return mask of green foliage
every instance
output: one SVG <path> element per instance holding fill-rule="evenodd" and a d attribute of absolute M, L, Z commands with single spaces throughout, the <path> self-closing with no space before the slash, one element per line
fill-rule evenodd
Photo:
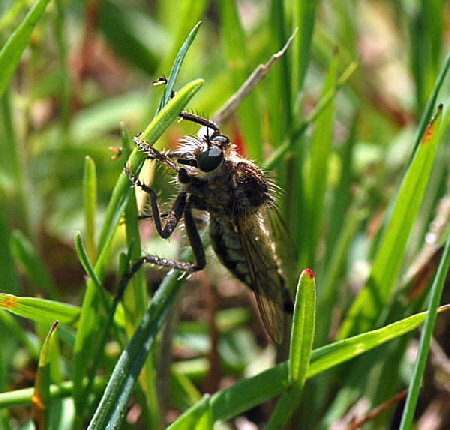
<path fill-rule="evenodd" d="M 15 422 L 30 424 L 33 418 L 43 428 L 197 428 L 233 428 L 226 423 L 252 410 L 256 424 L 269 428 L 324 429 L 341 419 L 360 398 L 370 401 L 369 410 L 387 401 L 404 388 L 410 387 L 401 425 L 404 430 L 413 427 L 427 357 L 450 261 L 448 211 L 440 202 L 448 193 L 448 68 L 445 26 L 449 14 L 442 2 L 266 1 L 257 2 L 203 1 L 158 2 L 111 0 L 102 2 L 16 1 L 0 5 L 0 142 L 0 263 L 2 283 L 0 295 L 0 428 L 13 428 Z M 292 260 L 289 277 L 299 282 L 290 334 L 278 348 L 263 339 L 262 329 L 246 303 L 246 292 L 229 292 L 232 281 L 215 269 L 217 262 L 207 253 L 208 266 L 202 275 L 189 278 L 176 271 L 140 270 L 126 286 L 123 276 L 143 252 L 192 261 L 192 254 L 179 233 L 165 242 L 137 218 L 145 206 L 145 196 L 135 195 L 123 167 L 139 175 L 167 201 L 177 190 L 163 173 L 149 165 L 130 137 L 136 134 L 161 149 L 174 148 L 179 137 L 199 131 L 191 123 L 176 123 L 180 110 L 189 109 L 211 118 L 260 64 L 266 64 L 298 28 L 290 46 L 221 128 L 243 153 L 269 171 L 282 190 L 278 204 L 292 243 L 282 243 L 281 254 Z M 426 321 L 415 367 L 406 353 L 416 328 Z M 388 428 L 392 423 L 394 407 L 378 414 L 366 428 Z M 19 388 L 12 375 L 30 375 L 30 367 L 36 370 L 32 388 Z M 163 89 L 151 85 L 151 81 L 167 75 Z M 230 307 L 225 297 L 232 295 L 239 306 Z M 122 147 L 113 159 L 107 147 Z M 438 322 L 445 319 L 447 307 L 442 307 Z M 425 264 L 415 262 L 423 252 Z M 427 248 L 425 238 L 435 239 Z"/>

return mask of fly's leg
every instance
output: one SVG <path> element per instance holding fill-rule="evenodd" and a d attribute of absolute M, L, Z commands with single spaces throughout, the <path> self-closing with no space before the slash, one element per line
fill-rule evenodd
<path fill-rule="evenodd" d="M 144 262 L 164 267 L 172 268 L 187 272 L 195 272 L 204 269 L 206 262 L 205 253 L 198 230 L 193 217 L 190 203 L 188 202 L 185 206 L 184 215 L 184 219 L 186 230 L 190 244 L 192 248 L 196 264 L 178 261 L 170 260 L 153 255 L 144 255 L 132 266 L 131 271 L 132 275 L 137 272 Z"/>
<path fill-rule="evenodd" d="M 175 163 L 165 154 L 160 152 L 156 149 L 153 146 L 149 145 L 138 136 L 134 136 L 134 141 L 140 150 L 147 153 L 147 158 L 155 160 L 162 162 L 175 171 L 179 172 L 184 169 Z"/>
<path fill-rule="evenodd" d="M 157 232 L 163 238 L 169 238 L 183 215 L 187 233 L 193 251 L 196 263 L 195 264 L 184 262 L 171 260 L 153 255 L 144 255 L 132 265 L 131 269 L 124 275 L 119 285 L 118 291 L 122 291 L 135 274 L 141 267 L 144 263 L 148 263 L 164 267 L 172 268 L 187 272 L 195 272 L 203 269 L 206 264 L 205 254 L 199 233 L 192 214 L 191 204 L 187 200 L 185 192 L 180 192 L 176 199 L 172 208 L 168 214 L 164 228 L 162 225 L 161 216 L 157 202 L 157 197 L 154 190 L 142 182 L 126 168 L 123 170 L 130 180 L 134 185 L 139 187 L 144 191 L 149 194 L 153 218 Z"/>
<path fill-rule="evenodd" d="M 166 239 L 170 237 L 182 216 L 186 206 L 186 193 L 184 192 L 179 193 L 169 213 L 167 214 L 165 226 L 162 226 L 161 217 L 158 205 L 156 192 L 150 187 L 143 183 L 133 174 L 125 167 L 124 172 L 135 187 L 137 186 L 147 193 L 150 198 L 150 203 L 155 227 L 158 233 L 162 238 Z"/>

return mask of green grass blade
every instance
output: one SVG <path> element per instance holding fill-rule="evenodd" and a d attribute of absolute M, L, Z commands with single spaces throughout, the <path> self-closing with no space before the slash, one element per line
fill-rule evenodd
<path fill-rule="evenodd" d="M 186 55 L 197 34 L 201 24 L 199 21 L 192 29 L 185 40 L 180 48 L 174 61 L 165 86 L 164 92 L 158 107 L 156 113 L 159 113 L 167 104 L 171 98 L 174 91 L 175 83 Z"/>
<path fill-rule="evenodd" d="M 433 282 L 427 316 L 421 336 L 419 351 L 417 360 L 414 369 L 408 392 L 408 394 L 402 419 L 400 429 L 407 430 L 411 428 L 417 403 L 424 374 L 425 366 L 427 361 L 430 344 L 437 317 L 438 307 L 442 296 L 442 292 L 446 281 L 450 266 L 450 236 L 447 240 L 442 258 L 440 262 L 438 270 Z"/>
<path fill-rule="evenodd" d="M 297 289 L 292 326 L 291 341 L 291 345 L 289 355 L 289 380 L 291 384 L 303 385 L 309 363 L 315 331 L 316 295 L 315 279 L 312 271 L 308 269 L 303 271 L 300 277 Z"/>
<path fill-rule="evenodd" d="M 442 111 L 442 104 L 436 115 L 430 123 L 417 153 L 406 174 L 399 190 L 391 216 L 374 262 L 370 277 L 350 309 L 349 313 L 341 328 L 339 335 L 340 339 L 369 329 L 381 313 L 397 280 L 406 249 L 407 242 L 420 207 L 430 175 L 438 145 L 438 132 Z"/>
<path fill-rule="evenodd" d="M 25 18 L 16 30 L 7 41 L 0 52 L 0 97 L 2 96 L 9 82 L 14 71 L 17 67 L 20 61 L 23 52 L 28 44 L 31 34 L 37 23 L 42 16 L 50 0 L 38 0 L 30 10 Z"/>
<path fill-rule="evenodd" d="M 185 41 L 189 40 L 192 34 L 192 30 L 194 27 L 195 33 L 197 31 L 205 12 L 206 7 L 208 6 L 209 0 L 183 0 L 182 2 L 178 2 L 177 5 L 176 13 L 174 13 L 174 6 L 165 2 L 159 5 L 161 9 L 166 8 L 164 12 L 171 16 L 167 19 L 171 21 L 169 25 L 172 27 L 173 40 L 172 40 L 174 49 L 170 53 L 164 60 L 159 70 L 165 73 L 177 60 L 183 48 L 176 52 L 177 47 L 181 45 Z M 191 32 L 186 39 L 186 35 L 190 30 Z M 183 19 L 178 18 L 183 16 Z"/>
<path fill-rule="evenodd" d="M 96 261 L 96 248 L 95 233 L 96 213 L 97 191 L 97 187 L 96 168 L 94 160 L 90 157 L 86 157 L 84 167 L 84 178 L 83 182 L 84 202 L 84 215 L 85 239 L 87 254 L 91 262 Z"/>
<path fill-rule="evenodd" d="M 0 408 L 7 408 L 17 406 L 22 406 L 32 404 L 33 387 L 29 388 L 21 389 L 3 393 L 0 393 Z M 60 383 L 50 385 L 50 395 L 52 399 L 64 398 L 72 395 L 73 389 L 73 381 L 65 381 Z M 105 379 L 99 377 L 95 379 L 94 389 L 93 392 L 97 393 L 106 386 Z"/>
<path fill-rule="evenodd" d="M 75 306 L 50 300 L 46 300 L 41 298 L 27 297 L 19 297 L 8 294 L 0 293 L 0 307 L 9 311 L 15 314 L 34 321 L 44 323 L 51 323 L 56 320 L 63 324 L 72 326 L 76 323 L 80 315 L 80 309 Z"/>
<path fill-rule="evenodd" d="M 102 288 L 102 284 L 95 271 L 88 256 L 87 252 L 82 242 L 81 233 L 77 232 L 75 235 L 74 240 L 75 248 L 77 252 L 78 258 L 90 279 L 99 290 L 103 289 Z"/>
<path fill-rule="evenodd" d="M 288 368 L 288 378 L 290 386 L 289 390 L 285 393 L 277 403 L 276 407 L 271 416 L 266 429 L 276 429 L 283 428 L 286 424 L 299 403 L 307 373 L 314 339 L 316 306 L 315 295 L 315 280 L 313 272 L 308 269 L 303 271 L 300 277 L 298 285 L 293 318 L 291 340 L 291 345 L 289 353 Z"/>
<path fill-rule="evenodd" d="M 99 405 L 89 425 L 89 429 L 113 428 L 119 426 L 133 388 L 150 350 L 176 296 L 182 282 L 179 271 L 174 271 L 167 276 L 157 291 L 139 326 L 127 347 L 121 355 L 108 383 Z"/>
<path fill-rule="evenodd" d="M 353 62 L 346 69 L 339 78 L 335 87 L 319 100 L 319 102 L 311 114 L 297 126 L 293 133 L 292 139 L 279 146 L 263 164 L 263 169 L 272 170 L 277 166 L 290 150 L 294 149 L 295 145 L 298 143 L 298 139 L 305 133 L 308 127 L 316 121 L 331 102 L 332 102 L 338 91 L 348 80 L 350 78 L 357 68 L 357 63 Z"/>
<path fill-rule="evenodd" d="M 59 322 L 55 322 L 52 326 L 44 342 L 39 359 L 34 391 L 32 399 L 33 403 L 33 417 L 37 428 L 50 428 L 48 424 L 51 404 L 50 399 L 51 369 L 51 357 L 54 352 L 53 350 L 54 346 L 56 329 Z"/>

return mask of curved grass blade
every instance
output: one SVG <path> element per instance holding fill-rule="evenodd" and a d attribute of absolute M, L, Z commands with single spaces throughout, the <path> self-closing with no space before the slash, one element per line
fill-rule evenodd
<path fill-rule="evenodd" d="M 444 251 L 437 273 L 432 284 L 430 302 L 428 308 L 427 316 L 421 337 L 418 357 L 416 363 L 408 392 L 406 403 L 401 423 L 400 430 L 406 430 L 411 428 L 417 403 L 429 350 L 432 336 L 436 321 L 439 303 L 441 299 L 442 293 L 450 266 L 450 236 L 447 240 Z"/>
<path fill-rule="evenodd" d="M 38 0 L 30 10 L 25 18 L 13 34 L 8 39 L 0 52 L 0 97 L 2 96 L 8 84 L 13 73 L 20 61 L 23 52 L 28 44 L 31 34 L 37 23 L 42 16 L 50 0 Z"/>
<path fill-rule="evenodd" d="M 199 29 L 201 22 L 198 22 L 192 29 L 183 43 L 174 61 L 170 72 L 165 85 L 164 92 L 158 107 L 156 113 L 159 113 L 167 104 L 171 98 L 174 90 L 175 81 L 178 76 L 181 66 L 188 51 Z"/>

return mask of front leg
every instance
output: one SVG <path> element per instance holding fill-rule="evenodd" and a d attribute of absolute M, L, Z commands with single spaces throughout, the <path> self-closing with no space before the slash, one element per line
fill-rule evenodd
<path fill-rule="evenodd" d="M 175 163 L 168 157 L 163 153 L 162 153 L 155 148 L 153 146 L 149 145 L 138 136 L 134 136 L 134 141 L 141 151 L 147 153 L 149 159 L 153 159 L 162 162 L 175 171 L 179 173 L 182 168 Z"/>

